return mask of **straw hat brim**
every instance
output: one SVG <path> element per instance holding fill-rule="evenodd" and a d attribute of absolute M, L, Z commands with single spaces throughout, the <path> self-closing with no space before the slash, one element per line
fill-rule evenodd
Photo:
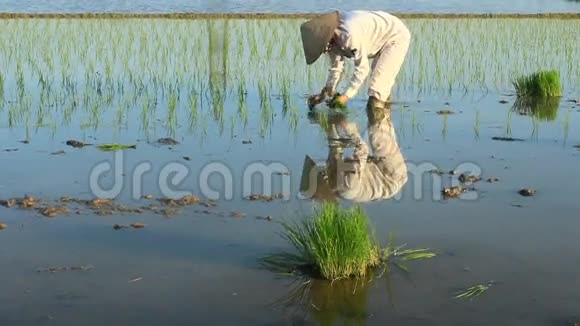
<path fill-rule="evenodd" d="M 317 61 L 319 57 L 323 54 L 328 44 L 332 38 L 336 29 L 339 25 L 339 15 L 338 11 L 334 11 L 309 20 L 301 25 L 301 35 L 306 63 L 309 65 Z"/>

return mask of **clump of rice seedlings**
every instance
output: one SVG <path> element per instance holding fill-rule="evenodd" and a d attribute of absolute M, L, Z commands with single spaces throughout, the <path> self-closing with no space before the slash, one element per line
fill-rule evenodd
<path fill-rule="evenodd" d="M 560 84 L 559 73 L 553 69 L 548 71 L 540 71 L 532 74 L 519 77 L 514 80 L 513 83 L 515 89 L 518 97 L 558 97 L 562 95 L 561 85 Z"/>
<path fill-rule="evenodd" d="M 522 115 L 526 115 L 545 121 L 552 121 L 556 119 L 559 106 L 560 102 L 560 97 L 519 97 L 515 101 L 512 109 Z"/>
<path fill-rule="evenodd" d="M 454 298 L 472 298 L 477 297 L 486 292 L 494 283 L 492 280 L 485 285 L 481 284 L 470 287 L 456 294 Z"/>
<path fill-rule="evenodd" d="M 283 252 L 269 255 L 262 260 L 263 264 L 269 269 L 280 272 L 292 274 L 296 272 L 302 272 L 330 280 L 334 280 L 352 277 L 363 277 L 373 269 L 382 265 L 387 268 L 389 263 L 394 262 L 403 270 L 408 271 L 407 267 L 401 262 L 433 257 L 436 255 L 427 249 L 403 249 L 404 246 L 396 247 L 392 245 L 392 235 L 385 249 L 380 248 L 368 224 L 368 219 L 360 206 L 354 206 L 344 209 L 340 208 L 337 203 L 329 202 L 323 202 L 319 208 L 315 209 L 313 218 L 292 224 L 281 223 L 285 232 L 281 235 L 294 247 L 296 252 Z"/>
<path fill-rule="evenodd" d="M 115 143 L 110 143 L 108 144 L 101 144 L 96 146 L 99 150 L 106 151 L 113 151 L 127 149 L 136 149 L 136 145 L 131 145 Z"/>
<path fill-rule="evenodd" d="M 380 262 L 380 255 L 378 246 L 371 236 L 367 224 L 367 218 L 360 207 L 354 207 L 347 209 L 341 209 L 336 203 L 323 203 L 320 208 L 315 210 L 313 218 L 293 225 L 283 224 L 284 232 L 284 238 L 293 245 L 297 253 L 283 253 L 271 255 L 264 259 L 264 264 L 284 269 L 291 267 L 306 270 L 310 270 L 324 278 L 332 280 L 354 276 L 361 277 L 365 275 L 369 268 L 378 266 Z"/>

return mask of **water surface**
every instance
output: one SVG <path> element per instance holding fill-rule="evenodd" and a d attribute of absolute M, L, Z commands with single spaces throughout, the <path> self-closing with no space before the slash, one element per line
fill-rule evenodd
<path fill-rule="evenodd" d="M 394 12 L 418 12 L 489 13 L 529 13 L 552 12 L 580 12 L 580 5 L 578 1 L 572 0 L 535 0 L 531 1 L 523 0 L 506 1 L 496 0 L 472 1 L 448 0 L 435 2 L 431 1 L 419 0 L 406 1 L 400 0 L 386 2 L 378 0 L 362 1 L 333 1 L 327 0 L 283 2 L 268 0 L 253 0 L 249 1 L 233 0 L 208 1 L 194 0 L 175 0 L 170 2 L 154 0 L 137 0 L 133 1 L 111 0 L 98 1 L 94 0 L 75 1 L 71 0 L 50 0 L 46 1 L 30 0 L 17 1 L 11 0 L 3 0 L 0 11 L 23 12 L 182 12 L 187 11 L 204 12 L 322 12 L 333 9 L 348 10 L 362 9 L 375 10 L 382 10 Z"/>
<path fill-rule="evenodd" d="M 563 325 L 579 318 L 577 217 L 579 189 L 577 180 L 580 106 L 567 100 L 579 98 L 578 48 L 574 44 L 577 21 L 525 20 L 413 20 L 407 21 L 416 37 L 393 94 L 391 117 L 398 145 L 411 173 L 401 193 L 390 199 L 362 203 L 382 243 L 392 230 L 398 243 L 434 249 L 439 257 L 410 264 L 410 275 L 397 271 L 367 283 L 327 283 L 277 275 L 262 269 L 257 260 L 264 254 L 289 247 L 277 234 L 281 229 L 277 222 L 309 214 L 314 202 L 300 196 L 300 183 L 306 155 L 323 165 L 328 156 L 327 128 L 340 114 L 323 107 L 310 115 L 303 96 L 318 91 L 325 77 L 325 61 L 307 69 L 295 31 L 300 20 L 252 21 L 89 20 L 20 20 L 0 22 L 5 32 L 0 37 L 0 74 L 3 85 L 0 112 L 0 198 L 22 197 L 26 192 L 54 203 L 63 195 L 94 198 L 89 177 L 96 164 L 114 161 L 115 155 L 91 146 L 77 150 L 64 143 L 71 138 L 94 144 L 113 142 L 136 144 L 136 149 L 123 151 L 122 188 L 117 201 L 132 206 L 145 206 L 166 195 L 159 172 L 172 162 L 188 168 L 186 180 L 169 188 L 206 197 L 199 179 L 205 167 L 216 163 L 231 172 L 234 187 L 231 199 L 225 199 L 224 180 L 216 174 L 209 181 L 220 196 L 215 207 L 187 206 L 172 218 L 152 213 L 99 216 L 87 209 L 50 219 L 33 210 L 0 207 L 0 222 L 9 226 L 0 232 L 3 290 L 0 294 L 0 323 L 24 325 L 142 325 L 207 323 L 228 324 L 325 324 L 342 321 L 362 323 L 490 325 L 494 324 Z M 244 200 L 243 175 L 250 163 L 280 163 L 289 170 L 290 188 L 284 199 L 267 202 Z M 517 106 L 510 78 L 543 67 L 559 70 L 565 95 L 558 100 L 525 107 Z M 477 167 L 485 180 L 460 199 L 442 200 L 440 190 L 456 180 L 448 173 L 434 179 L 430 169 L 457 170 L 464 166 Z M 368 137 L 364 90 L 351 102 L 343 120 L 357 125 L 363 140 Z M 457 301 L 452 298 L 456 290 L 492 280 L 498 283 L 476 301 Z M 141 194 L 153 194 L 153 200 L 133 199 L 133 171 L 144 162 L 152 165 L 142 180 Z M 38 272 L 39 267 L 93 265 L 92 271 Z M 113 224 L 146 223 L 145 229 L 113 230 Z M 523 187 L 537 188 L 537 196 L 527 199 L 516 193 Z M 163 147 L 155 142 L 161 137 L 173 137 L 181 144 Z M 274 192 L 283 192 L 283 176 L 273 175 Z M 114 170 L 101 177 L 104 189 L 114 183 Z M 500 142 L 491 137 L 515 137 L 523 141 Z M 252 193 L 264 190 L 259 180 L 252 183 Z M 484 181 L 492 176 L 501 179 L 493 184 Z M 242 211 L 245 217 L 232 216 L 231 211 Z M 449 115 L 436 114 L 443 109 L 454 111 Z M 64 149 L 65 155 L 50 155 Z"/>

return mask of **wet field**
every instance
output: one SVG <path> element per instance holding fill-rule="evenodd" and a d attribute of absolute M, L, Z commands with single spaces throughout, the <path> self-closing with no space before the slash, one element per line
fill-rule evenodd
<path fill-rule="evenodd" d="M 15 199 L 13 208 L 0 207 L 0 258 L 3 263 L 0 321 L 3 325 L 142 325 L 207 323 L 263 325 L 361 323 L 501 325 L 568 325 L 580 319 L 577 271 L 580 266 L 577 211 L 580 110 L 578 20 L 453 19 L 449 20 L 419 19 L 405 21 L 414 35 L 410 52 L 393 91 L 389 125 L 397 134 L 390 144 L 400 149 L 410 176 L 399 195 L 362 204 L 381 242 L 393 231 L 397 242 L 436 250 L 438 257 L 410 264 L 409 274 L 398 271 L 357 281 L 328 282 L 274 274 L 260 267 L 259 257 L 288 246 L 279 236 L 281 221 L 307 216 L 315 203 L 301 189 L 307 156 L 324 165 L 331 148 L 326 132 L 336 123 L 354 123 L 365 140 L 368 132 L 364 86 L 345 112 L 320 107 L 310 113 L 305 96 L 319 91 L 326 77 L 326 62 L 306 67 L 297 30 L 301 20 L 37 20 L 1 20 L 0 51 L 0 200 Z M 559 70 L 564 96 L 554 100 L 530 103 L 517 102 L 511 82 L 515 76 L 541 69 Z M 441 189 L 456 184 L 460 172 L 482 175 L 460 198 L 443 199 Z M 472 300 L 453 299 L 456 291 L 491 281 L 496 282 L 484 295 Z M 122 151 L 102 151 L 96 146 L 112 142 L 136 146 Z M 113 195 L 113 203 L 91 201 L 102 195 Z M 526 187 L 537 191 L 531 198 L 517 192 Z M 80 148 L 66 145 L 71 139 L 88 145 Z M 66 207 L 52 217 L 48 208 Z M 255 169 L 273 182 L 264 184 Z M 344 153 L 353 151 L 346 143 Z"/>
<path fill-rule="evenodd" d="M 377 0 L 364 1 L 338 2 L 327 0 L 287 2 L 260 0 L 243 1 L 239 0 L 227 0 L 207 2 L 199 0 L 190 1 L 182 0 L 171 1 L 170 3 L 158 0 L 137 0 L 133 1 L 107 0 L 100 1 L 92 0 L 79 1 L 65 0 L 49 0 L 41 2 L 33 0 L 8 0 L 3 2 L 2 11 L 15 12 L 183 12 L 188 11 L 201 12 L 319 12 L 337 8 L 344 10 L 352 10 L 356 9 L 371 10 L 379 9 L 394 12 L 463 12 L 526 13 L 549 12 L 580 12 L 580 5 L 577 0 L 536 0 L 532 1 L 516 0 L 505 2 L 498 0 L 472 1 L 447 0 L 434 3 L 420 0 L 406 1 L 398 0 L 387 3 Z"/>

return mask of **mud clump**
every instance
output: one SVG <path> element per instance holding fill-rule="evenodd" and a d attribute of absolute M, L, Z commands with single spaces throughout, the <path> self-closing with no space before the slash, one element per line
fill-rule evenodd
<path fill-rule="evenodd" d="M 575 148 L 579 150 L 580 150 L 580 144 L 576 145 L 574 145 L 574 149 Z"/>
<path fill-rule="evenodd" d="M 16 199 L 12 198 L 11 199 L 5 200 L 0 200 L 0 205 L 1 205 L 7 208 L 12 208 L 17 203 Z"/>
<path fill-rule="evenodd" d="M 278 199 L 282 199 L 284 196 L 281 194 L 276 194 L 271 196 L 260 194 L 253 194 L 245 198 L 250 201 L 265 201 L 269 202 Z"/>
<path fill-rule="evenodd" d="M 534 189 L 528 188 L 524 188 L 520 190 L 519 191 L 518 193 L 522 196 L 527 197 L 531 197 L 535 195 L 536 194 L 536 190 Z"/>
<path fill-rule="evenodd" d="M 6 224 L 0 223 L 0 231 L 3 230 L 5 230 L 8 226 Z"/>
<path fill-rule="evenodd" d="M 451 110 L 447 109 L 442 109 L 444 110 L 440 110 L 435 113 L 438 115 L 449 115 L 454 114 L 456 113 Z"/>
<path fill-rule="evenodd" d="M 157 140 L 157 143 L 163 145 L 178 145 L 179 143 L 179 142 L 172 138 L 166 137 L 168 138 L 161 138 Z"/>
<path fill-rule="evenodd" d="M 91 146 L 92 144 L 83 143 L 83 142 L 76 140 L 67 140 L 65 144 L 74 148 L 82 148 L 86 146 Z"/>
<path fill-rule="evenodd" d="M 64 205 L 59 205 L 57 206 L 53 206 L 47 207 L 43 209 L 40 209 L 41 214 L 47 217 L 51 218 L 68 213 L 68 207 Z"/>
<path fill-rule="evenodd" d="M 170 217 L 178 215 L 181 211 L 179 209 L 172 207 L 168 208 L 165 208 L 158 211 L 157 213 L 162 215 L 166 217 Z"/>
<path fill-rule="evenodd" d="M 238 211 L 232 211 L 230 214 L 231 217 L 245 217 L 246 215 L 245 213 Z"/>
<path fill-rule="evenodd" d="M 450 187 L 446 187 L 442 190 L 442 194 L 445 199 L 450 198 L 455 198 L 459 197 L 462 193 L 466 191 L 466 189 L 461 186 L 454 186 Z"/>
<path fill-rule="evenodd" d="M 21 209 L 29 209 L 34 208 L 34 207 L 37 203 L 37 199 L 31 195 L 25 195 L 24 198 L 17 200 L 18 204 Z"/>
<path fill-rule="evenodd" d="M 252 141 L 250 140 L 242 140 L 242 144 L 252 144 Z"/>
<path fill-rule="evenodd" d="M 52 151 L 51 155 L 56 155 L 54 156 L 59 155 L 64 155 L 65 153 L 65 151 L 64 150 L 61 150 L 53 152 Z"/>
<path fill-rule="evenodd" d="M 272 221 L 272 217 L 268 215 L 269 216 L 260 216 L 256 217 L 256 219 L 261 220 Z"/>
<path fill-rule="evenodd" d="M 130 224 L 131 227 L 137 229 L 141 229 L 145 227 L 145 224 L 137 222 L 138 223 L 134 223 Z"/>
<path fill-rule="evenodd" d="M 193 195 L 186 195 L 178 199 L 165 198 L 161 198 L 157 200 L 164 205 L 169 206 L 188 206 L 196 204 L 200 202 L 199 198 Z"/>
<path fill-rule="evenodd" d="M 458 180 L 462 183 L 474 183 L 479 181 L 483 179 L 480 176 L 472 175 L 461 174 L 458 178 Z"/>
<path fill-rule="evenodd" d="M 488 178 L 486 181 L 489 183 L 492 183 L 500 181 L 500 179 L 495 177 L 490 177 L 492 178 Z"/>

